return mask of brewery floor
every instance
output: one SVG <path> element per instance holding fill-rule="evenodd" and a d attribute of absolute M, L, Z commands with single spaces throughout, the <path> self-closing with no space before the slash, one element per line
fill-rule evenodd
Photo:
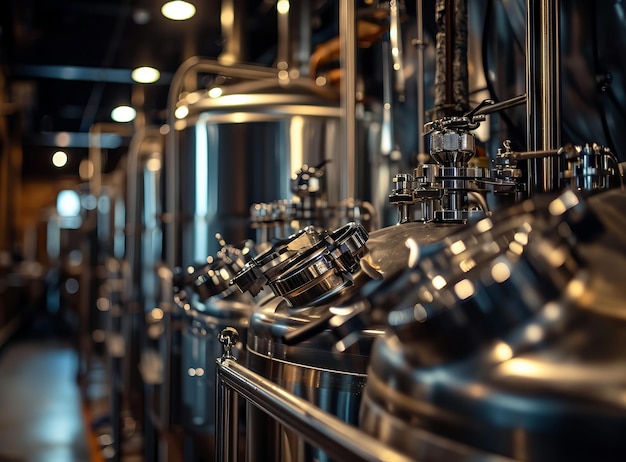
<path fill-rule="evenodd" d="M 85 400 L 77 381 L 77 370 L 78 360 L 76 351 L 69 339 L 60 333 L 48 319 L 35 319 L 32 324 L 18 333 L 0 349 L 0 462 L 103 462 L 98 442 L 92 430 L 89 406 L 85 406 Z"/>

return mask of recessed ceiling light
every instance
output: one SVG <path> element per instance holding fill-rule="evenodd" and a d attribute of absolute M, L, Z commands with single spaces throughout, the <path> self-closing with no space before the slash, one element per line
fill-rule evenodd
<path fill-rule="evenodd" d="M 276 4 L 277 10 L 279 14 L 285 14 L 289 12 L 290 6 L 290 2 L 287 0 L 279 0 Z"/>
<path fill-rule="evenodd" d="M 53 154 L 52 158 L 52 162 L 55 167 L 59 168 L 63 167 L 67 164 L 68 160 L 68 155 L 63 151 L 58 151 Z"/>
<path fill-rule="evenodd" d="M 122 123 L 129 122 L 135 119 L 136 115 L 136 110 L 129 106 L 118 106 L 112 110 L 111 115 L 112 120 L 116 122 Z"/>
<path fill-rule="evenodd" d="M 144 25 L 150 22 L 151 16 L 150 18 L 150 13 L 147 9 L 143 8 L 136 8 L 133 12 L 132 16 L 135 23 L 140 25 Z"/>
<path fill-rule="evenodd" d="M 164 16 L 169 19 L 176 20 L 185 20 L 189 19 L 195 15 L 196 9 L 194 5 L 188 2 L 180 0 L 175 0 L 166 3 L 162 6 L 161 11 Z"/>
<path fill-rule="evenodd" d="M 134 69 L 131 74 L 132 79 L 136 82 L 147 84 L 156 82 L 160 78 L 160 74 L 159 70 L 152 67 L 147 66 L 143 66 Z"/>

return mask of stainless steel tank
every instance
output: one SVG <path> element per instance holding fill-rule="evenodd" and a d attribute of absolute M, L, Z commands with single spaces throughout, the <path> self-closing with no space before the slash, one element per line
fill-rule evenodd
<path fill-rule="evenodd" d="M 254 230 L 250 227 L 250 205 L 261 201 L 272 202 L 292 197 L 290 178 L 293 172 L 304 165 L 315 166 L 331 160 L 325 174 L 324 202 L 336 204 L 347 198 L 345 157 L 341 150 L 341 112 L 338 92 L 319 87 L 308 79 L 278 79 L 276 71 L 255 69 L 234 77 L 250 80 L 195 92 L 173 97 L 172 113 L 187 114 L 170 124 L 173 129 L 169 135 L 166 162 L 169 169 L 166 181 L 166 210 L 164 214 L 164 247 L 168 268 L 204 260 L 207 255 L 214 255 L 221 249 L 211 236 L 219 232 L 227 242 L 240 242 L 253 237 Z M 164 320 L 166 338 L 161 349 L 165 358 L 175 358 L 177 333 L 167 327 L 171 315 L 165 315 Z M 226 75 L 238 69 L 211 65 L 212 74 Z M 164 402 L 171 408 L 174 396 L 167 392 Z M 170 410 L 168 420 L 174 418 L 175 410 Z M 163 368 L 176 367 L 173 360 Z M 172 327 L 179 320 L 173 319 Z"/>
<path fill-rule="evenodd" d="M 214 457 L 215 413 L 215 359 L 221 355 L 222 345 L 219 341 L 219 334 L 225 327 L 232 327 L 242 334 L 244 340 L 247 333 L 248 320 L 255 300 L 249 293 L 242 293 L 234 286 L 230 285 L 230 281 L 252 256 L 253 249 L 251 240 L 239 247 L 230 245 L 226 246 L 213 257 L 209 257 L 206 264 L 199 266 L 196 270 L 189 267 L 187 281 L 178 295 L 181 301 L 179 305 L 183 311 L 182 352 L 182 416 L 183 426 L 190 439 L 185 456 L 187 460 L 198 460 Z M 240 341 L 235 347 L 234 354 L 241 361 L 245 361 L 245 347 Z"/>
<path fill-rule="evenodd" d="M 407 223 L 367 233 L 360 224 L 350 223 L 332 232 L 318 232 L 311 227 L 302 230 L 256 257 L 233 279 L 240 289 L 254 293 L 262 287 L 269 287 L 274 292 L 256 305 L 250 319 L 247 344 L 247 366 L 298 396 L 302 397 L 347 422 L 356 425 L 362 390 L 367 380 L 367 368 L 372 340 L 383 334 L 375 320 L 362 316 L 362 306 L 352 298 L 363 285 L 375 278 L 384 279 L 404 268 L 410 257 L 410 249 L 404 245 L 409 235 L 424 243 L 437 241 L 460 226 L 417 223 Z M 282 428 L 262 411 L 249 405 L 247 418 L 246 443 L 247 456 L 252 460 L 261 454 L 268 460 L 329 460 L 330 456 L 306 444 L 301 437 Z"/>
<path fill-rule="evenodd" d="M 126 298 L 122 323 L 122 333 L 124 344 L 124 353 L 122 373 L 122 388 L 126 391 L 128 411 L 125 416 L 125 421 L 135 425 L 136 434 L 142 437 L 145 460 L 156 459 L 156 426 L 160 424 L 154 416 L 158 414 L 157 402 L 164 379 L 162 359 L 158 356 L 159 339 L 164 335 L 163 310 L 159 305 L 159 277 L 156 272 L 158 264 L 162 259 L 162 236 L 161 227 L 162 201 L 162 171 L 164 138 L 156 127 L 142 127 L 137 129 L 129 144 L 125 173 L 126 177 L 125 193 L 127 210 L 125 227 L 126 241 L 124 260 L 130 269 L 125 286 Z"/>
<path fill-rule="evenodd" d="M 333 163 L 326 171 L 327 183 L 326 199 L 332 204 L 346 198 L 342 188 L 346 182 L 343 176 L 340 147 L 340 111 L 338 94 L 317 86 L 309 79 L 295 79 L 281 85 L 276 77 L 220 87 L 221 96 L 209 97 L 206 91 L 191 93 L 179 102 L 177 106 L 187 108 L 189 116 L 179 121 L 179 142 L 178 171 L 187 173 L 184 184 L 180 185 L 178 205 L 181 219 L 179 246 L 183 262 L 198 261 L 220 250 L 210 237 L 218 231 L 227 242 L 240 242 L 251 237 L 249 223 L 251 203 L 269 202 L 292 197 L 289 180 L 294 171 L 304 165 L 320 165 L 330 157 Z"/>
<path fill-rule="evenodd" d="M 626 266 L 626 240 L 624 236 L 626 195 L 621 188 L 585 198 L 569 189 L 558 195 L 541 195 L 498 213 L 442 240 L 442 249 L 421 258 L 378 291 L 368 293 L 369 299 L 388 314 L 389 333 L 374 344 L 367 383 L 364 390 L 360 420 L 360 428 L 391 446 L 419 460 L 443 460 L 424 440 L 424 431 L 435 433 L 453 444 L 466 447 L 469 461 L 476 452 L 531 461 L 574 460 L 617 460 L 625 451 L 626 407 L 622 398 L 626 378 L 624 303 L 626 292 L 620 276 Z"/>

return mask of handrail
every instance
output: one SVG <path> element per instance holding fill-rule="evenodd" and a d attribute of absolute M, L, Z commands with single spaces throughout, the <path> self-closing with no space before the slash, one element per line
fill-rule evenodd
<path fill-rule="evenodd" d="M 237 406 L 239 396 L 243 398 L 271 416 L 278 422 L 296 432 L 309 443 L 330 454 L 338 460 L 362 461 L 366 462 L 383 461 L 409 462 L 414 460 L 384 445 L 379 441 L 359 429 L 340 420 L 336 417 L 239 364 L 234 357 L 226 355 L 216 360 L 216 461 L 237 462 L 239 442 Z"/>
<path fill-rule="evenodd" d="M 421 447 L 419 459 L 412 458 L 387 445 L 361 429 L 345 422 L 315 405 L 238 363 L 231 351 L 240 339 L 237 330 L 228 326 L 219 335 L 219 341 L 224 345 L 224 353 L 216 362 L 216 400 L 215 461 L 220 462 L 240 462 L 241 456 L 245 459 L 248 455 L 241 455 L 239 399 L 243 399 L 268 415 L 277 423 L 294 432 L 309 444 L 332 456 L 334 460 L 348 460 L 352 462 L 380 462 L 384 461 L 407 462 L 451 460 L 481 462 L 514 462 L 510 458 L 496 454 L 488 453 L 431 433 L 425 430 L 414 433 L 413 437 L 417 438 Z"/>

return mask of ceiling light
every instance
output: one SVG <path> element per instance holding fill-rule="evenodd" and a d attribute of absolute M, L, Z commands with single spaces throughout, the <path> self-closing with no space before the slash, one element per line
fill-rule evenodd
<path fill-rule="evenodd" d="M 278 13 L 281 14 L 285 14 L 289 12 L 290 6 L 290 2 L 287 0 L 279 0 L 276 5 Z"/>
<path fill-rule="evenodd" d="M 175 0 L 166 3 L 162 6 L 161 11 L 164 16 L 169 19 L 176 20 L 185 20 L 189 19 L 195 15 L 196 9 L 194 5 L 188 2 L 180 0 Z"/>
<path fill-rule="evenodd" d="M 66 165 L 68 161 L 68 157 L 66 153 L 63 151 L 58 151 L 53 154 L 52 158 L 52 162 L 54 166 L 60 168 Z"/>
<path fill-rule="evenodd" d="M 132 16 L 135 23 L 140 25 L 144 25 L 150 22 L 151 16 L 150 18 L 150 13 L 147 9 L 143 8 L 138 8 L 133 11 L 133 15 Z"/>
<path fill-rule="evenodd" d="M 160 78 L 160 74 L 159 70 L 152 67 L 147 66 L 143 66 L 134 69 L 131 74 L 133 80 L 138 83 L 142 83 L 147 84 L 156 82 Z"/>
<path fill-rule="evenodd" d="M 118 106 L 112 110 L 111 115 L 112 120 L 116 122 L 122 123 L 129 122 L 135 119 L 136 115 L 136 110 L 129 106 Z"/>

